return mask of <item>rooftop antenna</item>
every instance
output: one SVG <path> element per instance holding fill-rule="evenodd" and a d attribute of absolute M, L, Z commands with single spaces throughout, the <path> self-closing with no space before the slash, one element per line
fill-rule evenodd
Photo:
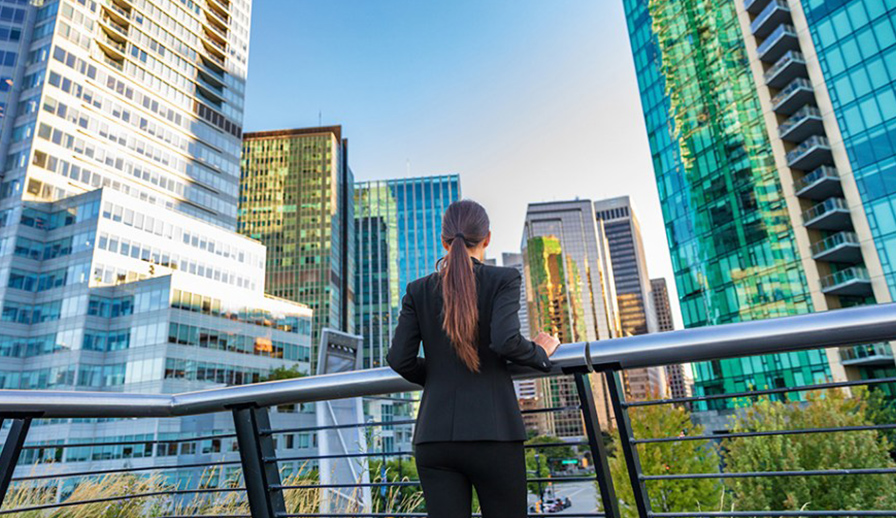
<path fill-rule="evenodd" d="M 322 127 L 322 112 L 323 111 L 319 110 L 319 127 Z"/>

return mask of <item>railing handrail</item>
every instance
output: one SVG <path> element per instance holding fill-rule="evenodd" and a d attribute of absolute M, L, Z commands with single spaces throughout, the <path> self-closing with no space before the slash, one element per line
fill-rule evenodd
<path fill-rule="evenodd" d="M 520 378 L 557 375 L 565 370 L 588 369 L 602 370 L 639 368 L 700 361 L 883 341 L 896 338 L 896 302 L 793 316 L 596 341 L 562 345 L 553 358 L 555 367 L 549 375 L 526 369 L 514 369 L 514 377 Z M 0 390 L 0 415 L 28 415 L 45 418 L 104 418 L 173 417 L 225 411 L 244 406 L 264 407 L 290 403 L 298 403 L 405 392 L 419 389 L 388 368 L 377 368 L 343 373 L 312 376 L 294 379 L 219 388 L 171 395 L 104 392 L 26 390 Z"/>

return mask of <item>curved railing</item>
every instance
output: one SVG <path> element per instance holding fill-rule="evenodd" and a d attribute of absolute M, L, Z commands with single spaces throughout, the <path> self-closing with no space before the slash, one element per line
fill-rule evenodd
<path fill-rule="evenodd" d="M 785 516 L 787 512 L 713 512 L 665 513 L 651 511 L 649 487 L 654 481 L 738 477 L 895 475 L 896 469 L 888 467 L 854 470 L 810 470 L 786 472 L 643 474 L 638 455 L 639 445 L 669 441 L 718 440 L 741 437 L 736 433 L 694 436 L 635 438 L 628 409 L 641 406 L 697 404 L 718 400 L 843 387 L 895 383 L 896 379 L 848 380 L 827 381 L 807 386 L 765 388 L 738 393 L 703 394 L 650 401 L 626 402 L 621 372 L 632 369 L 879 342 L 896 339 L 896 304 L 883 304 L 789 317 L 707 327 L 561 346 L 555 355 L 553 372 L 547 374 L 515 367 L 516 379 L 571 376 L 579 401 L 573 405 L 525 410 L 527 416 L 566 411 L 582 415 L 584 438 L 564 444 L 585 447 L 593 460 L 593 470 L 573 476 L 535 477 L 529 481 L 537 485 L 587 481 L 596 483 L 602 501 L 601 508 L 564 516 L 621 516 L 592 391 L 594 381 L 601 378 L 611 401 L 615 427 L 622 438 L 619 445 L 634 492 L 634 505 L 642 518 L 684 516 Z M 86 477 L 119 473 L 138 473 L 182 467 L 177 465 L 124 466 L 115 469 L 13 477 L 13 470 L 22 452 L 40 448 L 48 450 L 92 446 L 84 443 L 29 445 L 25 442 L 32 419 L 97 418 L 167 418 L 224 412 L 232 412 L 235 433 L 176 439 L 154 439 L 130 441 L 151 453 L 155 449 L 185 441 L 232 440 L 240 458 L 201 464 L 240 468 L 245 485 L 164 490 L 166 495 L 181 498 L 235 491 L 247 503 L 251 514 L 229 515 L 268 518 L 292 516 L 426 516 L 417 512 L 366 512 L 360 509 L 341 514 L 330 512 L 297 513 L 286 507 L 284 496 L 287 492 L 341 488 L 389 490 L 419 485 L 417 480 L 373 481 L 360 480 L 352 484 L 295 483 L 282 479 L 278 467 L 285 461 L 313 461 L 328 458 L 324 455 L 278 456 L 273 437 L 302 431 L 409 426 L 413 424 L 412 418 L 373 423 L 347 423 L 328 426 L 272 429 L 267 408 L 283 405 L 385 395 L 420 390 L 387 368 L 382 368 L 167 395 L 90 392 L 0 390 L 0 418 L 12 422 L 0 458 L 0 496 L 5 496 L 10 485 L 64 477 Z M 59 500 L 43 504 L 0 509 L 0 515 L 97 503 L 104 500 Z M 353 458 L 408 458 L 413 451 L 364 451 L 341 455 Z M 762 434 L 847 432 L 849 426 Z M 152 491 L 111 497 L 109 501 L 158 497 Z M 850 516 L 876 516 L 893 510 L 842 511 Z M 798 516 L 831 516 L 835 511 L 799 511 Z M 894 424 L 860 426 L 862 430 L 888 430 L 896 428 Z M 531 444 L 528 448 L 556 448 L 555 444 Z"/>

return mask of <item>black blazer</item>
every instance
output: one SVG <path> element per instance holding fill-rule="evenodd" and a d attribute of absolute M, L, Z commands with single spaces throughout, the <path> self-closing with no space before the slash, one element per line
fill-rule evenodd
<path fill-rule="evenodd" d="M 478 351 L 480 359 L 480 373 L 471 372 L 459 358 L 442 326 L 442 302 L 439 273 L 435 273 L 409 283 L 387 359 L 390 366 L 406 379 L 424 387 L 414 435 L 414 443 L 446 441 L 520 441 L 527 437 L 508 367 L 508 361 L 547 372 L 551 370 L 551 362 L 542 348 L 521 336 L 519 317 L 521 276 L 516 269 L 485 265 L 473 259 L 477 286 L 479 321 Z M 425 357 L 418 357 L 421 339 Z"/>

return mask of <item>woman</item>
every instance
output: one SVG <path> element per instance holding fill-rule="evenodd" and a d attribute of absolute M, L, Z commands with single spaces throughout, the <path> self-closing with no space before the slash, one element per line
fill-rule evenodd
<path fill-rule="evenodd" d="M 490 239 L 489 220 L 484 208 L 469 199 L 450 204 L 443 217 L 441 241 L 448 254 L 438 265 L 438 271 L 408 284 L 388 359 L 389 365 L 406 379 L 424 387 L 414 437 L 416 461 L 429 518 L 469 518 L 471 514 L 471 487 L 475 487 L 484 518 L 522 518 L 527 516 L 526 466 L 523 443 L 526 433 L 507 365 L 508 361 L 547 372 L 551 370 L 550 357 L 560 343 L 556 338 L 541 332 L 533 342 L 521 337 L 518 316 L 521 278 L 518 270 L 484 265 L 482 261 Z M 426 358 L 417 357 L 421 340 Z"/>

